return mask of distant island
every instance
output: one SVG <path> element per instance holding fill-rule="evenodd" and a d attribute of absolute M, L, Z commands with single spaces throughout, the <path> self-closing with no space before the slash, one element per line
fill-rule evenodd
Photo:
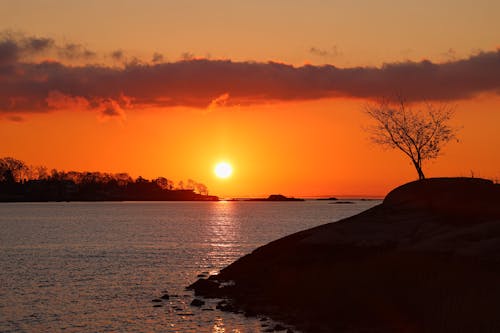
<path fill-rule="evenodd" d="M 124 173 L 115 174 L 96 172 L 79 172 L 73 171 L 67 172 L 55 170 L 48 171 L 45 167 L 29 167 L 23 162 L 10 157 L 0 158 L 0 202 L 35 202 L 58 201 L 219 201 L 218 196 L 208 195 L 208 190 L 206 186 L 191 180 L 180 182 L 176 185 L 170 180 L 164 177 L 149 180 L 139 176 L 135 179 Z"/>
<path fill-rule="evenodd" d="M 390 192 L 381 204 L 357 215 L 338 222 L 323 225 L 287 236 L 259 248 L 225 268 L 217 275 L 198 280 L 189 287 L 198 296 L 221 299 L 216 307 L 223 311 L 244 312 L 248 315 L 260 315 L 282 321 L 305 333 L 352 332 L 499 332 L 500 286 L 500 185 L 484 179 L 466 178 L 434 178 L 409 183 Z"/>
<path fill-rule="evenodd" d="M 246 199 L 243 201 L 304 201 L 304 199 L 297 198 L 291 197 L 287 197 L 283 195 L 279 194 L 273 194 L 266 198 L 256 198 Z"/>

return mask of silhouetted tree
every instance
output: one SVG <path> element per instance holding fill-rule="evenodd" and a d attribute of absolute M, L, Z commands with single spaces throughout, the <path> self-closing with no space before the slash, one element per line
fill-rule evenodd
<path fill-rule="evenodd" d="M 27 168 L 24 162 L 11 157 L 0 158 L 0 181 L 11 183 L 13 182 L 22 181 L 24 177 L 24 174 Z"/>
<path fill-rule="evenodd" d="M 203 195 L 208 195 L 208 190 L 207 186 L 201 183 L 196 183 L 195 190 L 197 192 Z"/>
<path fill-rule="evenodd" d="M 393 100 L 385 100 L 377 104 L 366 106 L 365 111 L 369 116 L 375 120 L 375 124 L 368 129 L 371 134 L 372 141 L 378 144 L 392 148 L 396 148 L 403 152 L 410 159 L 418 174 L 419 179 L 424 179 L 425 177 L 422 167 L 423 161 L 436 158 L 441 154 L 442 147 L 448 142 L 456 137 L 456 130 L 448 124 L 454 113 L 453 109 L 446 105 L 437 106 L 430 104 L 424 104 L 423 108 L 412 108 L 401 96 Z"/>
<path fill-rule="evenodd" d="M 26 173 L 28 181 L 29 180 L 40 180 L 48 178 L 48 172 L 46 167 L 42 166 L 29 166 L 27 169 Z"/>
<path fill-rule="evenodd" d="M 173 182 L 164 177 L 159 177 L 155 179 L 154 178 L 153 182 L 158 185 L 161 189 L 166 190 L 171 190 L 173 187 Z"/>
<path fill-rule="evenodd" d="M 129 173 L 117 173 L 119 174 L 115 174 L 115 178 L 119 186 L 125 186 L 133 182 L 132 176 L 131 178 L 128 174 Z"/>
<path fill-rule="evenodd" d="M 138 176 L 138 177 L 135 181 L 136 184 L 145 183 L 149 183 L 149 180 L 142 177 L 143 176 Z"/>
<path fill-rule="evenodd" d="M 194 180 L 190 179 L 189 178 L 186 182 L 185 189 L 194 190 L 195 190 L 196 184 L 196 182 Z"/>

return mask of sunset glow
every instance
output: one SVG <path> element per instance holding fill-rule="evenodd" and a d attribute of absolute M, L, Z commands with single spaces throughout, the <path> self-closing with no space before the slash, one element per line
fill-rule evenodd
<path fill-rule="evenodd" d="M 500 332 L 500 292 L 497 266 L 500 252 L 500 35 L 500 0 L 455 1 L 373 0 L 344 1 L 124 0 L 0 0 L 0 268 L 0 332 L 106 331 L 121 332 L 363 332 Z"/>
<path fill-rule="evenodd" d="M 299 1 L 287 7 L 274 2 L 253 1 L 244 4 L 223 0 L 212 3 L 197 2 L 193 6 L 180 3 L 153 1 L 127 6 L 115 0 L 86 5 L 82 3 L 60 1 L 49 10 L 39 2 L 27 0 L 0 4 L 0 73 L 8 73 L 0 78 L 0 156 L 12 156 L 32 165 L 45 165 L 48 169 L 126 173 L 153 179 L 162 175 L 176 182 L 192 179 L 206 185 L 211 193 L 226 197 L 264 196 L 274 192 L 297 196 L 350 195 L 382 196 L 395 186 L 416 178 L 411 164 L 399 152 L 382 149 L 370 142 L 366 129 L 371 120 L 362 112 L 365 105 L 395 93 L 403 93 L 409 102 L 446 103 L 455 109 L 454 125 L 460 128 L 458 140 L 444 147 L 442 156 L 424 165 L 428 176 L 474 176 L 500 179 L 500 157 L 489 149 L 500 145 L 500 96 L 500 54 L 498 40 L 500 3 L 483 0 L 470 5 L 449 0 L 433 4 L 352 2 L 307 3 Z M 231 175 L 231 182 L 221 182 L 222 176 L 214 177 L 214 158 L 230 156 L 239 171 Z M 132 23 L 122 18 L 135 17 Z"/>

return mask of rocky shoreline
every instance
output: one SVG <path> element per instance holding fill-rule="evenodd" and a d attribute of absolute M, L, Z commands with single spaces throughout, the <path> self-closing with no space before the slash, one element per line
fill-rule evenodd
<path fill-rule="evenodd" d="M 199 279 L 190 286 L 197 296 L 222 299 L 217 308 L 224 311 L 243 312 L 247 315 L 263 315 L 289 324 L 304 332 L 500 332 L 500 283 L 500 186 L 484 179 L 460 178 L 438 178 L 409 183 L 394 190 L 387 196 L 382 204 L 355 216 L 290 235 L 259 248 L 225 268 L 217 275 Z"/>

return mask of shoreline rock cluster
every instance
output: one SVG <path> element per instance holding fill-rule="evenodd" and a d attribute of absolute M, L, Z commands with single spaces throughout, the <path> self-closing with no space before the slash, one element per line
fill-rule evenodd
<path fill-rule="evenodd" d="M 233 312 L 243 311 L 248 315 L 264 315 L 291 325 L 303 332 L 489 332 L 500 331 L 498 311 L 500 307 L 500 200 L 500 185 L 482 179 L 460 178 L 435 178 L 409 183 L 390 192 L 382 204 L 352 217 L 290 235 L 259 248 L 225 268 L 217 275 L 200 279 L 190 286 L 197 296 L 223 299 L 217 309 Z"/>

